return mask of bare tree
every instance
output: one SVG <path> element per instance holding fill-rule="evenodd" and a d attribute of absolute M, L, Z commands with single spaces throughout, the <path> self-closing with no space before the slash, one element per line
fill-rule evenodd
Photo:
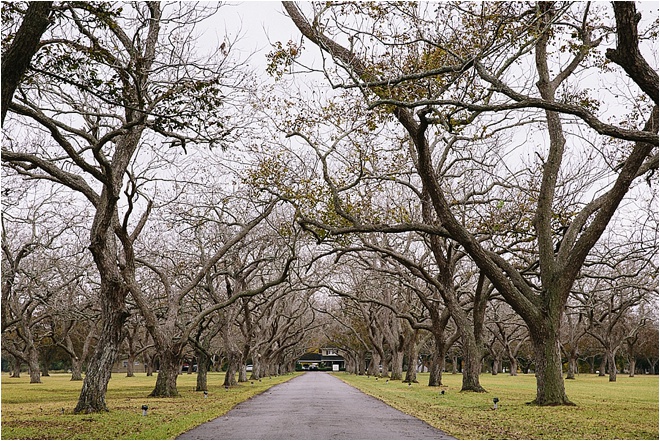
<path fill-rule="evenodd" d="M 145 324 L 153 338 L 160 364 L 156 385 L 150 396 L 178 396 L 176 382 L 184 349 L 201 322 L 208 316 L 230 305 L 239 299 L 259 294 L 285 281 L 292 260 L 286 247 L 280 249 L 285 257 L 270 247 L 265 247 L 266 253 L 248 257 L 244 263 L 237 259 L 239 255 L 234 249 L 241 247 L 248 250 L 247 236 L 272 213 L 276 201 L 261 208 L 262 212 L 243 223 L 234 218 L 224 228 L 220 225 L 215 234 L 222 236 L 205 240 L 202 253 L 196 262 L 182 262 L 175 258 L 173 252 L 167 253 L 159 261 L 142 258 L 137 260 L 155 275 L 158 280 L 152 284 L 158 292 L 164 292 L 165 296 L 161 299 L 159 307 L 162 311 L 162 320 L 152 306 L 156 296 L 147 297 L 146 288 L 149 284 L 144 280 L 130 282 L 131 293 L 145 320 Z M 188 304 L 190 296 L 196 291 L 208 272 L 218 267 L 226 267 L 226 292 L 223 299 L 215 290 L 207 290 L 209 296 L 201 311 L 190 313 Z M 175 269 L 192 265 L 199 268 L 188 278 L 188 270 L 180 273 Z M 223 223 L 222 219 L 214 220 L 208 213 L 211 223 Z M 231 224 L 236 224 L 237 228 L 231 228 Z"/>
<path fill-rule="evenodd" d="M 59 206 L 72 203 L 67 194 L 60 195 L 57 189 L 45 190 L 39 183 L 25 188 L 15 187 L 15 175 L 6 180 L 5 197 L 3 201 L 2 234 L 2 321 L 3 348 L 16 358 L 28 364 L 32 383 L 40 383 L 39 352 L 38 347 L 41 339 L 48 334 L 45 323 L 53 314 L 50 302 L 74 285 L 79 276 L 74 262 L 81 249 L 77 245 L 76 229 L 82 218 Z"/>
<path fill-rule="evenodd" d="M 83 381 L 82 371 L 95 347 L 98 336 L 97 322 L 100 314 L 96 289 L 98 284 L 88 279 L 88 275 L 94 272 L 86 266 L 77 266 L 83 270 L 78 279 L 50 302 L 50 336 L 56 345 L 65 351 L 71 357 L 71 381 Z M 77 267 L 73 265 L 69 269 Z"/>
<path fill-rule="evenodd" d="M 236 63 L 229 62 L 228 45 L 207 56 L 198 64 L 191 59 L 190 53 L 195 44 L 190 28 L 216 11 L 214 7 L 203 11 L 197 5 L 169 5 L 147 2 L 132 5 L 65 3 L 59 10 L 57 25 L 51 27 L 42 40 L 39 61 L 30 67 L 31 79 L 19 87 L 19 97 L 8 106 L 15 132 L 6 133 L 13 140 L 21 129 L 38 134 L 43 139 L 33 139 L 21 144 L 3 144 L 2 162 L 26 177 L 61 183 L 79 193 L 94 210 L 94 218 L 89 229 L 89 246 L 99 273 L 102 325 L 96 350 L 90 361 L 76 412 L 95 412 L 107 410 L 105 395 L 112 365 L 119 350 L 124 322 L 128 315 L 125 302 L 135 267 L 133 246 L 147 220 L 150 209 L 141 181 L 142 162 L 136 160 L 136 151 L 167 141 L 184 148 L 194 144 L 221 145 L 231 135 L 230 118 L 218 109 L 231 102 L 231 86 L 247 79 L 242 75 L 226 82 L 227 91 L 221 94 L 220 79 L 237 72 Z M 145 133 L 152 133 L 151 144 L 144 141 Z M 181 106 L 195 110 L 186 113 Z M 78 118 L 68 118 L 68 114 L 77 114 Z"/>
<path fill-rule="evenodd" d="M 645 107 L 643 129 L 631 129 L 605 123 L 594 116 L 588 105 L 559 102 L 557 92 L 601 43 L 607 28 L 593 29 L 590 25 L 591 4 L 584 5 L 581 10 L 571 10 L 572 6 L 541 3 L 528 9 L 523 4 L 503 3 L 469 7 L 450 5 L 435 10 L 431 19 L 423 7 L 386 5 L 362 13 L 373 24 L 371 34 L 341 21 L 352 22 L 359 12 L 344 6 L 315 7 L 313 20 L 308 20 L 294 3 L 284 2 L 284 8 L 303 35 L 331 57 L 348 74 L 342 78 L 338 69 L 328 69 L 327 78 L 338 86 L 360 88 L 372 106 L 385 105 L 408 134 L 418 157 L 418 171 L 440 223 L 465 250 L 506 300 L 526 322 L 536 354 L 537 392 L 535 403 L 541 405 L 571 404 L 564 391 L 558 340 L 562 313 L 573 283 L 585 259 L 602 234 L 636 178 L 657 167 L 658 122 L 657 95 L 649 96 L 656 104 Z M 549 149 L 542 163 L 542 173 L 532 221 L 538 246 L 540 277 L 540 290 L 511 263 L 484 247 L 470 230 L 452 210 L 432 155 L 431 128 L 443 127 L 445 131 L 464 130 L 485 112 L 540 107 L 546 120 Z M 583 203 L 559 241 L 554 229 L 552 212 L 562 160 L 566 157 L 566 141 L 561 115 L 573 115 L 601 135 L 635 142 L 598 197 Z M 527 55 L 535 65 L 539 98 L 529 96 L 506 84 L 512 66 Z M 635 12 L 634 4 L 627 8 L 616 7 L 618 42 L 617 51 L 627 51 L 643 64 L 635 21 L 622 19 L 626 12 Z M 568 42 L 577 38 L 579 50 L 571 51 L 571 59 L 554 75 L 550 74 L 550 35 Z M 628 78 L 645 90 L 647 84 L 657 87 L 657 73 L 645 77 L 630 71 Z M 395 48 L 400 48 L 401 60 L 407 60 L 402 51 L 418 55 L 419 63 L 397 63 L 392 55 Z M 378 37 L 390 50 L 365 50 L 364 43 L 371 37 Z M 388 25 L 399 27 L 405 22 L 411 32 L 386 34 Z M 455 13 L 465 13 L 464 28 L 455 27 L 451 21 Z M 571 22 L 569 34 L 561 34 L 556 22 Z M 465 39 L 466 32 L 481 36 L 475 40 Z M 482 21 L 484 10 L 496 21 Z M 346 35 L 347 46 L 338 43 L 341 34 Z M 465 84 L 470 84 L 471 93 L 462 94 Z M 440 18 L 438 26 L 433 26 L 432 18 Z M 477 76 L 485 83 L 470 81 Z M 444 26 L 447 33 L 434 32 Z"/>
<path fill-rule="evenodd" d="M 492 344 L 496 343 L 501 346 L 502 353 L 500 356 L 506 356 L 509 362 L 510 372 L 510 376 L 516 376 L 518 369 L 518 354 L 523 346 L 529 339 L 529 335 L 526 327 L 524 323 L 520 318 L 506 303 L 499 301 L 492 301 L 487 310 L 486 327 L 490 331 Z M 495 366 L 492 373 L 496 374 Z M 491 349 L 491 357 L 493 354 L 493 349 Z"/>
<path fill-rule="evenodd" d="M 575 379 L 575 376 L 578 372 L 578 362 L 580 355 L 581 343 L 584 336 L 588 334 L 589 325 L 588 320 L 579 306 L 574 308 L 569 304 L 563 318 L 564 324 L 562 327 L 562 349 L 568 360 L 568 366 L 566 379 Z"/>

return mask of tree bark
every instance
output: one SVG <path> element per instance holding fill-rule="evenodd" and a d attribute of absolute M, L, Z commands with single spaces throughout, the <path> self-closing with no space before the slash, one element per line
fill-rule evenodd
<path fill-rule="evenodd" d="M 436 346 L 436 350 L 434 351 L 429 369 L 429 377 L 428 386 L 431 387 L 442 386 L 442 370 L 444 362 L 444 356 L 438 351 Z"/>
<path fill-rule="evenodd" d="M 103 311 L 103 325 L 95 351 L 89 363 L 77 405 L 73 413 L 91 413 L 108 411 L 105 398 L 107 390 L 107 386 L 110 379 L 112 367 L 118 355 L 122 337 L 122 326 L 129 315 L 125 308 L 125 299 L 127 291 L 121 288 L 112 289 L 104 286 L 104 282 L 102 279 L 101 300 Z"/>
<path fill-rule="evenodd" d="M 177 380 L 181 366 L 182 358 L 178 349 L 178 344 L 176 348 L 163 351 L 159 353 L 159 358 L 160 364 L 155 387 L 149 395 L 151 397 L 175 397 L 179 396 L 177 388 Z M 190 366 L 188 370 L 192 370 L 192 366 Z"/>
<path fill-rule="evenodd" d="M 41 376 L 49 377 L 49 366 L 48 368 L 49 363 L 48 360 L 42 360 L 40 364 L 41 368 Z"/>
<path fill-rule="evenodd" d="M 372 350 L 371 353 L 372 356 L 367 370 L 367 375 L 378 376 L 380 376 L 379 367 L 380 362 L 381 362 L 379 353 L 375 350 Z"/>
<path fill-rule="evenodd" d="M 403 352 L 396 349 L 392 351 L 391 368 L 391 372 L 390 379 L 395 380 L 401 380 L 403 376 L 402 374 L 403 368 Z"/>
<path fill-rule="evenodd" d="M 501 355 L 500 357 L 499 355 L 494 357 L 492 363 L 492 367 L 491 374 L 493 375 L 497 375 L 499 372 L 501 364 Z"/>
<path fill-rule="evenodd" d="M 607 354 L 603 354 L 601 360 L 598 376 L 605 376 L 606 372 L 607 362 Z"/>
<path fill-rule="evenodd" d="M 517 376 L 518 364 L 517 358 L 515 356 L 513 357 L 509 357 L 510 369 L 510 376 Z"/>
<path fill-rule="evenodd" d="M 71 380 L 69 381 L 81 381 L 83 380 L 82 375 L 82 364 L 83 364 L 82 360 L 78 357 L 71 357 Z"/>
<path fill-rule="evenodd" d="M 239 366 L 241 355 L 238 351 L 229 351 L 227 358 L 227 368 L 224 381 L 223 386 L 228 387 L 232 387 L 237 385 L 236 374 Z"/>
<path fill-rule="evenodd" d="M 461 337 L 461 345 L 463 350 L 462 391 L 487 392 L 480 384 L 479 378 L 481 371 L 481 366 L 482 352 L 479 346 L 479 342 L 475 337 L 474 332 L 474 328 L 462 320 L 468 321 L 465 316 L 456 321 L 456 315 L 466 314 L 459 306 L 460 311 L 455 311 L 451 314 L 454 321 L 459 329 Z"/>
<path fill-rule="evenodd" d="M 531 403 L 538 405 L 575 405 L 566 397 L 562 371 L 562 361 L 558 335 L 558 329 L 553 329 L 548 325 L 546 329 L 530 331 L 532 344 L 535 355 L 535 370 L 537 382 L 537 398 Z"/>
<path fill-rule="evenodd" d="M 246 366 L 244 363 L 240 363 L 238 370 L 238 381 L 239 383 L 248 381 Z"/>
<path fill-rule="evenodd" d="M 429 371 L 429 379 L 428 386 L 433 387 L 442 385 L 442 375 L 445 365 L 445 360 L 449 345 L 444 337 L 444 327 L 442 332 L 437 334 L 433 334 L 434 342 L 434 350 Z"/>
<path fill-rule="evenodd" d="M 566 379 L 575 379 L 575 375 L 577 372 L 577 366 L 578 368 L 577 361 L 578 355 L 576 351 L 572 349 L 569 353 L 568 362 L 568 367 Z"/>
<path fill-rule="evenodd" d="M 127 368 L 126 377 L 134 377 L 134 368 L 135 356 L 130 354 L 127 360 Z"/>
<path fill-rule="evenodd" d="M 32 344 L 28 349 L 27 353 L 28 357 L 28 368 L 30 379 L 30 383 L 41 383 L 41 375 L 39 359 L 39 355 L 37 350 Z"/>
<path fill-rule="evenodd" d="M 606 57 L 620 65 L 642 90 L 657 104 L 659 92 L 658 83 L 658 73 L 646 62 L 639 49 L 639 39 L 637 26 L 642 16 L 636 10 L 635 2 L 616 1 L 612 3 L 615 14 L 617 38 L 617 48 L 606 50 Z"/>
<path fill-rule="evenodd" d="M 616 354 L 616 350 L 612 350 L 607 352 L 607 358 L 609 369 L 609 381 L 612 382 L 616 382 L 617 378 L 617 370 L 615 358 Z"/>
<path fill-rule="evenodd" d="M 357 375 L 365 375 L 366 355 L 364 351 L 360 351 L 357 356 Z"/>
<path fill-rule="evenodd" d="M 153 376 L 153 367 L 154 357 L 150 355 L 145 353 L 143 357 L 144 357 L 144 361 L 146 370 L 146 376 Z"/>
<path fill-rule="evenodd" d="M 418 383 L 416 375 L 417 374 L 418 350 L 416 342 L 416 337 L 413 337 L 410 342 L 407 349 L 406 353 L 406 357 L 408 361 L 408 364 L 405 377 L 403 381 L 410 383 Z"/>
<path fill-rule="evenodd" d="M 207 379 L 208 367 L 209 363 L 209 359 L 206 353 L 202 351 L 197 351 L 197 357 L 198 363 L 197 372 L 196 391 L 208 391 Z"/>
<path fill-rule="evenodd" d="M 636 364 L 636 360 L 634 357 L 629 359 L 629 377 L 633 377 L 635 376 Z"/>
<path fill-rule="evenodd" d="M 29 67 L 32 58 L 38 49 L 41 37 L 49 25 L 49 17 L 53 1 L 45 1 L 43 2 L 30 2 L 23 20 L 12 42 L 3 55 L 2 62 L 1 122 L 4 126 L 4 120 L 15 91 L 18 87 L 23 76 Z"/>
<path fill-rule="evenodd" d="M 259 356 L 254 356 L 253 359 L 253 368 L 252 373 L 250 377 L 250 380 L 259 380 L 261 377 L 260 373 L 261 367 L 261 361 Z"/>
<path fill-rule="evenodd" d="M 18 358 L 14 357 L 13 359 L 11 375 L 11 378 L 20 378 L 21 370 L 21 360 Z"/>

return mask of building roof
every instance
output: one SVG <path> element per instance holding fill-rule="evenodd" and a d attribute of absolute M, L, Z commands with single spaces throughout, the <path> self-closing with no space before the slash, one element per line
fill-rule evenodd
<path fill-rule="evenodd" d="M 306 353 L 297 360 L 300 362 L 318 362 L 322 361 L 322 355 L 318 353 Z"/>
<path fill-rule="evenodd" d="M 344 361 L 343 357 L 335 355 L 331 356 L 325 356 L 321 354 L 317 353 L 306 353 L 298 359 L 298 362 L 309 362 L 316 363 L 321 362 Z"/>

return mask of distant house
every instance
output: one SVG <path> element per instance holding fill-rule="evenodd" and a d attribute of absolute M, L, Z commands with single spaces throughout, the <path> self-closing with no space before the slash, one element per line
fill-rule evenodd
<path fill-rule="evenodd" d="M 321 348 L 321 352 L 310 352 L 306 353 L 298 359 L 297 364 L 304 370 L 345 370 L 345 361 L 343 357 L 339 355 L 338 349 L 334 348 Z"/>

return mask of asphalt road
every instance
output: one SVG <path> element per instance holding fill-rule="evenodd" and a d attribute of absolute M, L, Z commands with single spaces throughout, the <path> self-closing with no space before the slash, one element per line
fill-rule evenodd
<path fill-rule="evenodd" d="M 309 372 L 284 383 L 273 387 L 267 391 L 240 404 L 223 416 L 204 424 L 181 435 L 176 439 L 251 439 L 255 440 L 288 439 L 310 440 L 315 439 L 351 439 L 358 440 L 455 439 L 422 421 L 403 413 L 323 372 Z"/>

